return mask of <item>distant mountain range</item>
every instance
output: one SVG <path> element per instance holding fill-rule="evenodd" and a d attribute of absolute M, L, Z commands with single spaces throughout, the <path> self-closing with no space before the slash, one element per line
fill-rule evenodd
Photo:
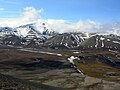
<path fill-rule="evenodd" d="M 44 23 L 42 28 L 41 26 L 39 29 L 35 26 L 37 25 L 33 23 L 34 24 L 29 24 L 20 26 L 15 28 L 7 27 L 0 27 L 0 42 L 1 44 L 10 45 L 42 45 L 49 48 L 60 49 L 65 49 L 63 48 L 70 49 L 84 49 L 93 48 L 97 49 L 102 48 L 111 49 L 120 50 L 120 37 L 117 33 L 117 36 L 115 33 L 111 34 L 105 35 L 94 33 L 79 32 L 69 33 L 60 33 L 53 31 L 49 31 L 45 25 Z"/>

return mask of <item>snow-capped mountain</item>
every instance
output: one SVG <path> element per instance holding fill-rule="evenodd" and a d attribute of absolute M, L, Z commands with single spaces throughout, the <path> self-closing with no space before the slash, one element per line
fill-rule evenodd
<path fill-rule="evenodd" d="M 48 30 L 44 24 L 42 25 L 44 26 L 40 26 L 38 27 L 34 22 L 33 24 L 29 24 L 20 26 L 16 28 L 16 30 L 18 34 L 19 35 L 25 37 L 28 35 L 33 34 L 37 36 L 38 37 L 42 35 L 45 35 L 50 36 L 55 34 L 57 33 L 53 31 L 49 31 L 49 28 Z"/>
<path fill-rule="evenodd" d="M 35 44 L 40 44 L 44 42 L 45 42 L 45 40 L 51 37 L 56 34 L 54 31 L 49 31 L 45 26 L 44 24 L 42 28 L 41 26 L 38 30 L 38 26 L 37 28 L 36 24 L 26 24 L 28 25 L 23 25 L 16 28 L 16 30 L 19 36 L 24 37 L 26 39 L 27 43 L 28 44 L 32 44 L 30 43 Z"/>
<path fill-rule="evenodd" d="M 3 37 L 6 35 L 15 35 L 16 33 L 14 28 L 8 27 L 0 27 L 0 36 Z"/>
<path fill-rule="evenodd" d="M 25 37 L 30 34 L 35 34 L 37 37 L 40 33 L 40 32 L 36 30 L 35 26 L 33 25 L 35 24 L 26 24 L 28 25 L 23 25 L 16 28 L 16 30 L 19 36 Z"/>
<path fill-rule="evenodd" d="M 45 24 L 42 29 L 41 26 L 38 30 L 38 27 L 35 25 L 37 24 L 26 24 L 28 25 L 23 25 L 15 28 L 7 27 L 0 27 L 0 39 L 1 43 L 6 44 L 11 44 L 15 45 L 15 41 L 17 42 L 18 45 L 18 41 L 22 42 L 20 43 L 23 44 L 27 45 L 33 43 L 33 44 L 37 44 L 37 45 L 42 43 L 47 39 L 54 35 L 55 34 L 57 34 L 53 31 L 48 31 L 50 30 L 46 29 Z M 16 40 L 13 40 L 16 38 L 17 36 L 17 39 Z M 20 40 L 17 41 L 18 37 Z M 21 40 L 23 40 L 23 41 L 19 41 Z"/>
<path fill-rule="evenodd" d="M 23 41 L 23 38 L 19 37 L 16 30 L 14 28 L 8 27 L 0 27 L 0 44 L 11 45 L 21 45 Z"/>

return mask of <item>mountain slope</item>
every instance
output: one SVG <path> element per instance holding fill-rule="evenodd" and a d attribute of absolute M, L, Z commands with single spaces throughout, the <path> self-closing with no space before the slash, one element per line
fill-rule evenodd
<path fill-rule="evenodd" d="M 81 43 L 82 42 L 88 37 L 84 36 L 80 35 L 82 34 L 74 33 L 66 33 L 62 34 L 59 34 L 50 38 L 47 40 L 46 41 L 44 45 L 52 48 L 71 48 L 78 47 Z"/>
<path fill-rule="evenodd" d="M 94 36 L 88 39 L 81 43 L 81 46 L 85 48 L 101 48 L 112 49 L 119 50 L 120 48 L 120 36 L 112 35 L 98 35 Z"/>

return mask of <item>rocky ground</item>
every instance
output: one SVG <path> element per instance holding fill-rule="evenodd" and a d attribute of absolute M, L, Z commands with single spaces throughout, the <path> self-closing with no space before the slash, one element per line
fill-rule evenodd
<path fill-rule="evenodd" d="M 0 74 L 0 90 L 63 90 L 65 89 L 59 88 L 57 86 L 57 88 L 45 85 L 31 82 L 24 80 L 16 78 L 13 78 L 12 76 Z"/>
<path fill-rule="evenodd" d="M 86 52 L 79 54 L 82 52 L 74 51 L 75 50 L 71 51 L 52 51 L 52 54 L 47 52 L 46 54 L 42 52 L 34 52 L 22 51 L 14 49 L 3 49 L 5 50 L 0 50 L 0 73 L 0 86 L 1 90 L 60 90 L 85 90 L 119 90 L 120 86 L 120 77 L 119 73 L 115 76 L 113 72 L 114 71 L 115 72 L 119 72 L 119 69 L 113 69 L 113 71 L 112 72 L 107 72 L 107 73 L 109 76 L 109 80 L 102 77 L 100 77 L 92 76 L 92 75 L 97 72 L 93 72 L 89 70 L 92 68 L 95 68 L 96 66 L 94 67 L 92 66 L 93 62 L 92 64 L 91 62 L 91 67 L 87 64 L 87 67 L 85 67 L 85 65 L 81 68 L 84 70 L 85 68 L 85 75 L 82 75 L 79 73 L 74 69 L 73 68 L 67 60 L 68 57 L 72 55 L 76 56 L 84 54 L 85 56 L 86 54 Z M 98 70 L 99 72 L 101 68 L 103 71 L 103 68 L 98 67 L 98 68 L 94 70 Z M 86 69 L 90 71 L 90 72 L 94 73 L 93 74 L 89 73 L 86 73 Z M 106 68 L 104 69 L 110 71 L 109 70 L 110 68 Z M 91 68 L 88 69 L 88 65 Z M 54 54 L 56 53 L 61 53 L 59 54 Z M 42 51 L 46 52 L 45 50 Z M 115 80 L 113 79 L 116 78 Z"/>

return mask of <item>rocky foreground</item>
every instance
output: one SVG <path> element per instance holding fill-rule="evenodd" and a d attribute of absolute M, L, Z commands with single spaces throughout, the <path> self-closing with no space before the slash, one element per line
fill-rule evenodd
<path fill-rule="evenodd" d="M 36 51 L 26 50 L 23 51 L 15 49 L 1 49 L 0 52 L 0 90 L 119 90 L 120 86 L 120 77 L 119 68 L 115 68 L 108 65 L 102 62 L 101 64 L 100 60 L 96 59 L 95 55 L 99 54 L 101 52 L 95 52 L 91 54 L 90 53 L 92 52 L 88 52 L 64 51 L 53 51 L 51 50 L 47 51 L 43 50 L 38 52 L 36 49 Z M 81 75 L 81 74 L 77 72 L 77 70 L 73 68 L 67 60 L 67 58 L 72 55 L 81 57 L 81 61 L 75 62 L 76 64 L 79 69 L 83 70 L 84 74 L 85 75 Z M 115 59 L 114 54 L 114 52 L 104 52 L 105 57 L 106 56 L 112 56 L 109 58 L 111 58 Z M 116 62 L 120 60 L 117 56 L 116 58 L 118 58 Z M 101 77 L 100 73 L 102 73 Z M 58 54 L 55 53 L 60 53 Z"/>
<path fill-rule="evenodd" d="M 119 90 L 120 86 L 120 83 L 111 82 L 100 79 L 87 76 L 82 77 L 78 74 L 76 73 L 75 73 L 71 74 L 71 75 L 67 77 L 64 74 L 64 79 L 61 73 L 61 75 L 59 73 L 59 78 L 57 75 L 56 78 L 53 79 L 54 75 L 51 79 L 50 77 L 49 79 L 44 81 L 44 84 L 37 83 L 28 81 L 23 80 L 15 78 L 12 77 L 8 75 L 4 75 L 0 74 L 0 90 Z M 55 74 L 51 74 L 51 76 L 56 74 L 54 73 Z M 64 87 L 64 89 L 62 88 L 59 87 Z M 49 74 L 48 77 L 50 76 Z M 57 85 L 57 89 L 56 87 Z M 60 77 L 61 76 L 61 79 Z"/>
<path fill-rule="evenodd" d="M 41 84 L 33 83 L 25 80 L 14 78 L 12 76 L 0 74 L 0 90 L 64 90 L 61 88 L 57 88 L 45 85 Z"/>

